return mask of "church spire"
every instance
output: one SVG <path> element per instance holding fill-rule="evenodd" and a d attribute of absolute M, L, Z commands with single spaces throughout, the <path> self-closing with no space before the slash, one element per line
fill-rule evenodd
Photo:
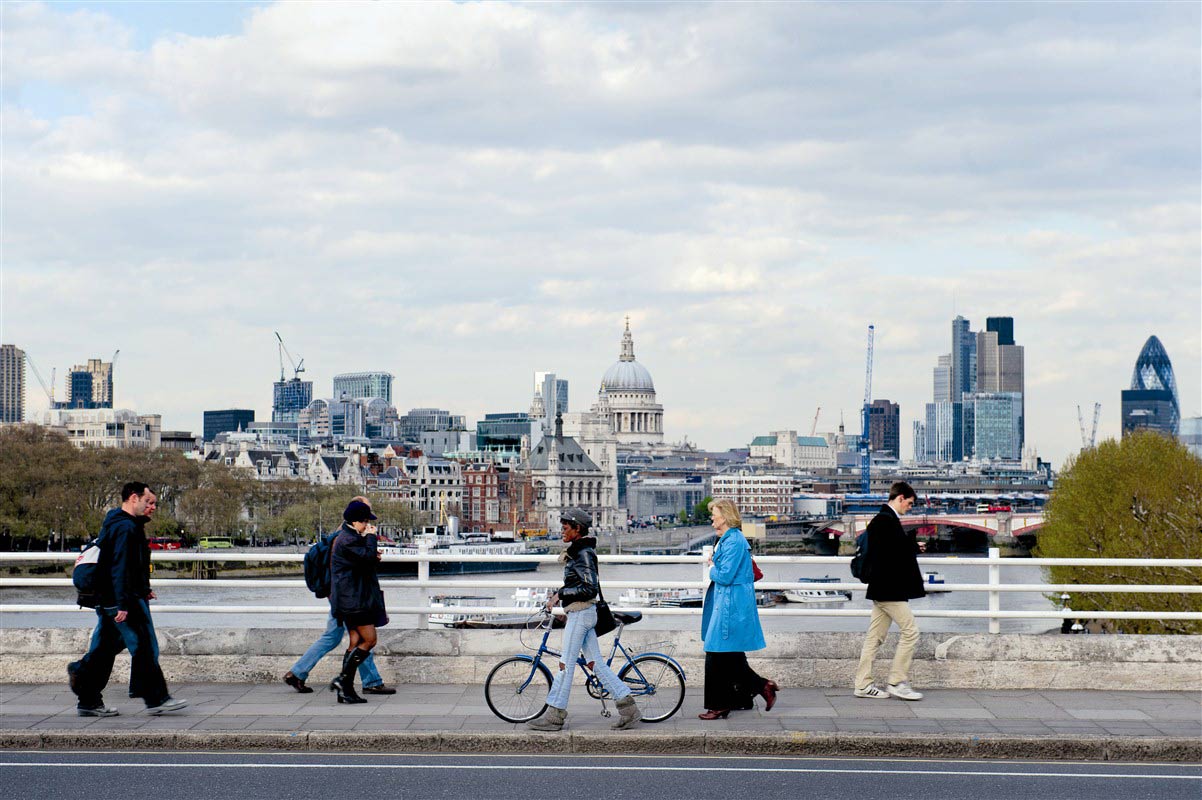
<path fill-rule="evenodd" d="M 620 359 L 623 362 L 631 362 L 635 361 L 633 341 L 630 329 L 629 320 L 629 316 L 626 316 L 626 322 L 625 331 L 623 335 Z"/>

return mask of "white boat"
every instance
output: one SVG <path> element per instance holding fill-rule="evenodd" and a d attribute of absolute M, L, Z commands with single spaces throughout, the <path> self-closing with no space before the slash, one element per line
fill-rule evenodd
<path fill-rule="evenodd" d="M 377 551 L 384 556 L 415 556 L 419 554 L 418 542 L 426 544 L 430 553 L 434 555 L 506 556 L 545 555 L 549 550 L 545 547 L 533 547 L 524 541 L 493 541 L 484 533 L 449 533 L 442 531 L 419 535 L 413 544 L 380 546 Z M 453 561 L 430 561 L 430 575 L 470 574 L 533 571 L 538 568 L 538 561 L 521 562 Z M 417 562 L 382 561 L 377 568 L 380 576 L 411 576 L 417 574 Z"/>
<path fill-rule="evenodd" d="M 542 620 L 533 613 L 544 606 L 550 589 L 517 588 L 509 600 L 499 603 L 495 597 L 470 595 L 438 595 L 431 598 L 431 606 L 446 610 L 428 615 L 429 624 L 452 628 L 507 629 L 515 628 L 536 627 Z M 517 606 L 522 611 L 503 613 L 471 613 L 472 608 L 499 606 Z M 562 616 L 554 616 L 553 627 L 563 627 L 565 620 Z"/>
<path fill-rule="evenodd" d="M 924 588 L 927 593 L 945 592 L 952 591 L 946 587 L 944 577 L 940 572 L 934 571 L 927 571 L 923 573 L 924 575 Z"/>
<path fill-rule="evenodd" d="M 618 604 L 622 606 L 628 606 L 650 608 L 661 607 L 701 607 L 703 603 L 703 595 L 696 590 L 686 589 L 659 589 L 633 588 L 627 590 L 620 596 Z"/>
<path fill-rule="evenodd" d="M 467 609 L 474 607 L 488 607 L 497 605 L 495 597 L 489 596 L 463 595 L 436 595 L 431 598 L 431 607 L 445 609 L 445 611 L 428 615 L 428 622 L 433 625 L 441 625 L 445 627 L 458 627 L 473 615 L 467 613 Z"/>
<path fill-rule="evenodd" d="M 851 592 L 843 590 L 836 590 L 821 588 L 820 584 L 830 584 L 843 582 L 838 578 L 825 576 L 821 578 L 798 578 L 800 587 L 783 590 L 783 595 L 785 601 L 804 603 L 842 603 L 851 600 Z"/>

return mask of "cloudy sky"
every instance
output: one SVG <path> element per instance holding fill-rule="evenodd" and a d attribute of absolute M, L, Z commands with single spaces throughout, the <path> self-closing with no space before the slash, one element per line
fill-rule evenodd
<path fill-rule="evenodd" d="M 3 340 L 23 347 L 46 375 L 87 359 L 119 350 L 117 405 L 164 414 L 164 427 L 200 430 L 203 409 L 247 406 L 269 416 L 278 329 L 324 396 L 336 372 L 386 368 L 396 374 L 397 407 L 442 406 L 469 417 L 529 407 L 532 372 L 551 369 L 570 380 L 573 411 L 587 407 L 605 370 L 617 357 L 624 316 L 631 316 L 638 358 L 654 375 L 669 437 L 724 450 L 774 428 L 808 429 L 820 405 L 819 429 L 858 429 L 867 324 L 877 326 L 874 395 L 901 403 L 904 455 L 957 312 L 983 329 L 986 316 L 1009 315 L 1026 350 L 1029 442 L 1057 463 L 1080 446 L 1076 407 L 1103 403 L 1100 436 L 1118 435 L 1120 395 L 1146 337 L 1159 335 L 1175 365 L 1184 415 L 1202 414 L 1199 7 L 1196 3 L 719 4 L 91 3 L 2 4 Z M 30 408 L 46 407 L 31 378 Z"/>

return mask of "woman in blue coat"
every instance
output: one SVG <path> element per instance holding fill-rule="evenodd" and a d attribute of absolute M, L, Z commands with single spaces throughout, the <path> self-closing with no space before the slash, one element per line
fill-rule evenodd
<path fill-rule="evenodd" d="M 749 544 L 740 529 L 741 515 L 731 500 L 719 499 L 710 503 L 712 527 L 721 535 L 711 558 L 710 583 L 706 593 L 702 621 L 702 639 L 706 655 L 704 701 L 707 711 L 698 716 L 705 721 L 725 718 L 731 710 L 752 709 L 752 698 L 758 694 L 765 699 L 765 710 L 770 710 L 775 704 L 778 687 L 774 681 L 764 679 L 753 671 L 747 661 L 745 652 L 763 649 L 766 645 L 759 620 L 753 583 L 754 577 Z"/>

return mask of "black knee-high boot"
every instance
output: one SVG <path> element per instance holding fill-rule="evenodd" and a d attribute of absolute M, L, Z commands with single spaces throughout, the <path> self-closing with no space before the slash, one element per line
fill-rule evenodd
<path fill-rule="evenodd" d="M 354 680 L 359 666 L 371 652 L 357 648 L 353 648 L 345 654 L 341 674 L 331 682 L 330 689 L 336 692 L 338 703 L 365 703 L 368 702 L 355 691 Z"/>

